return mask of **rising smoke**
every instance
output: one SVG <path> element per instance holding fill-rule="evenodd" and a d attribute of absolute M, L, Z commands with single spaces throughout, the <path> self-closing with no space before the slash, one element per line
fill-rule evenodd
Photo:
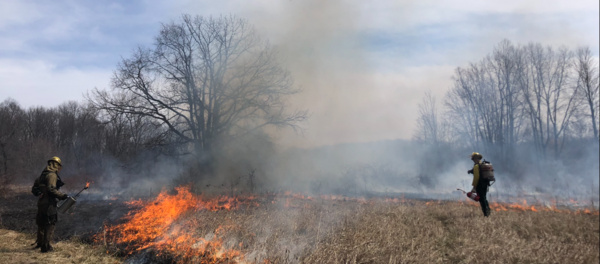
<path fill-rule="evenodd" d="M 415 120 L 402 119 L 407 115 L 405 109 L 414 109 L 417 97 L 409 93 L 404 96 L 395 91 L 388 91 L 374 73 L 380 66 L 372 61 L 374 53 L 361 31 L 369 27 L 364 10 L 360 10 L 358 5 L 350 5 L 337 1 L 295 1 L 278 7 L 278 12 L 282 18 L 275 24 L 270 16 L 251 19 L 280 50 L 302 93 L 290 99 L 291 106 L 309 109 L 312 114 L 306 125 L 307 132 L 301 136 L 279 131 L 272 133 L 279 151 L 265 172 L 266 188 L 285 189 L 295 188 L 319 192 L 345 189 L 347 195 L 359 193 L 395 191 L 408 192 L 449 193 L 457 187 L 470 188 L 471 177 L 465 173 L 472 165 L 467 156 L 471 151 L 486 151 L 465 146 L 455 146 L 444 149 L 432 149 L 427 145 L 399 140 L 381 141 L 376 140 L 400 138 L 398 132 L 413 126 Z M 492 190 L 513 195 L 519 193 L 559 193 L 564 197 L 588 197 L 597 195 L 598 156 L 598 150 L 595 146 L 572 142 L 571 151 L 576 153 L 559 160 L 548 158 L 540 166 L 528 166 L 541 155 L 524 145 L 518 150 L 519 161 L 515 164 L 497 164 L 500 181 Z M 409 4 L 402 9 L 406 23 L 423 18 L 411 13 L 412 9 L 419 9 Z M 535 31 L 540 26 L 534 21 L 524 19 L 527 31 Z M 477 46 L 475 50 L 489 53 L 493 46 Z M 568 43 L 581 45 L 579 37 L 572 37 Z M 482 43 L 489 43 L 493 37 L 484 34 Z M 477 59 L 476 51 L 461 57 Z M 373 175 L 368 168 L 386 168 L 377 171 L 379 175 Z M 561 28 L 573 35 L 573 27 Z M 492 162 L 499 159 L 493 155 L 486 155 Z M 444 89 L 436 94 L 442 100 Z M 419 39 L 410 39 L 415 44 L 420 44 Z M 539 39 L 538 34 L 527 41 Z M 516 173 L 511 167 L 519 167 Z M 409 88 L 400 86 L 398 90 Z M 553 38 L 549 44 L 556 42 Z M 455 54 L 447 54 L 454 58 Z"/>
<path fill-rule="evenodd" d="M 261 133 L 235 143 L 230 151 L 223 155 L 218 175 L 201 181 L 200 186 L 210 185 L 213 190 L 225 192 L 231 189 L 246 190 L 249 171 L 256 170 L 258 190 L 292 190 L 301 192 L 324 193 L 331 192 L 347 195 L 366 195 L 374 193 L 416 192 L 434 194 L 449 193 L 456 188 L 470 188 L 471 177 L 465 173 L 472 165 L 467 156 L 471 151 L 480 151 L 494 162 L 494 156 L 488 156 L 484 151 L 461 146 L 441 150 L 419 143 L 391 139 L 406 137 L 406 133 L 416 120 L 405 118 L 416 114 L 406 114 L 414 109 L 421 92 L 403 94 L 382 87 L 381 75 L 373 74 L 379 66 L 373 60 L 373 53 L 362 31 L 366 28 L 364 14 L 358 6 L 345 4 L 340 1 L 293 1 L 276 6 L 278 16 L 251 17 L 250 22 L 275 46 L 301 92 L 289 98 L 291 109 L 308 109 L 312 116 L 302 125 L 305 130 L 302 134 L 272 129 L 267 131 L 268 136 Z M 510 194 L 521 193 L 559 193 L 566 197 L 575 197 L 576 190 L 585 195 L 592 194 L 598 184 L 593 176 L 598 174 L 597 162 L 593 162 L 598 155 L 597 148 L 583 147 L 574 160 L 548 160 L 542 164 L 543 169 L 526 166 L 529 160 L 536 160 L 538 155 L 524 146 L 519 155 L 519 174 L 503 172 L 502 168 L 513 164 L 497 164 L 499 183 L 491 190 Z M 161 174 L 179 175 L 186 170 L 167 161 L 163 168 L 173 168 L 173 172 Z M 403 11 L 407 20 L 418 19 L 408 11 L 412 8 L 409 4 Z M 148 188 L 158 189 L 165 181 L 156 181 L 157 186 Z M 152 179 L 144 184 L 154 185 Z M 466 58 L 477 58 L 472 53 Z M 536 28 L 530 22 L 528 28 Z M 410 88 L 399 86 L 398 90 Z M 444 93 L 438 92 L 439 99 Z"/>

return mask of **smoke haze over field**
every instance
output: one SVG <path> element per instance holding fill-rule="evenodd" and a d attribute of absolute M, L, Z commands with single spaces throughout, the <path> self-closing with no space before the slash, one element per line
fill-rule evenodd
<path fill-rule="evenodd" d="M 598 1 L 554 2 L 542 1 L 485 3 L 480 1 L 276 1 L 177 1 L 136 1 L 124 3 L 117 1 L 85 4 L 65 1 L 50 5 L 24 1 L 5 1 L 0 4 L 0 41 L 6 44 L 0 47 L 0 99 L 12 97 L 25 108 L 36 106 L 53 107 L 68 100 L 82 101 L 82 94 L 93 88 L 107 89 L 113 72 L 122 58 L 129 58 L 136 46 L 152 47 L 162 24 L 180 21 L 183 13 L 206 17 L 230 14 L 245 19 L 256 28 L 263 40 L 267 40 L 279 51 L 280 59 L 294 79 L 294 87 L 302 91 L 288 98 L 289 110 L 308 110 L 311 116 L 300 125 L 305 131 L 300 135 L 289 129 L 268 128 L 274 146 L 261 134 L 241 143 L 220 165 L 219 182 L 212 178 L 203 184 L 227 184 L 232 175 L 246 175 L 247 169 L 256 168 L 264 189 L 294 189 L 359 195 L 370 192 L 399 191 L 448 192 L 457 187 L 469 188 L 471 176 L 464 173 L 471 165 L 466 155 L 475 149 L 467 145 L 441 151 L 409 141 L 414 134 L 419 114 L 418 104 L 427 91 L 438 98 L 437 105 L 441 111 L 444 96 L 452 86 L 456 67 L 464 68 L 490 54 L 502 39 L 507 39 L 518 45 L 536 42 L 557 48 L 564 45 L 571 49 L 587 44 L 598 62 Z M 583 163 L 593 165 L 575 173 L 570 172 L 576 165 L 567 160 L 543 165 L 545 170 L 554 173 L 541 184 L 534 186 L 542 177 L 526 169 L 509 173 L 510 165 L 500 163 L 499 177 L 514 180 L 531 191 L 537 188 L 555 191 L 574 174 L 583 175 L 572 184 L 597 186 L 597 150 L 584 148 L 573 154 Z M 136 188 L 160 190 L 160 186 L 181 184 L 175 180 L 181 174 L 193 174 L 194 170 L 184 168 L 185 158 L 140 165 L 144 169 L 137 174 L 119 168 L 119 161 L 104 157 L 102 166 L 111 184 L 118 185 L 126 178 L 147 178 L 136 182 Z M 535 152 L 521 151 L 518 156 L 524 161 L 534 160 Z M 144 155 L 161 153 L 163 149 L 153 149 Z"/>

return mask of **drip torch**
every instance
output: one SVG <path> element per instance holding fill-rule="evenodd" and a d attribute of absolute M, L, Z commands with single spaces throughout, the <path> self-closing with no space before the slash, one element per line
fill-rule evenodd
<path fill-rule="evenodd" d="M 456 189 L 462 192 L 467 195 L 467 197 L 473 200 L 478 202 L 480 198 L 478 194 L 473 192 L 467 192 L 461 189 Z"/>
<path fill-rule="evenodd" d="M 62 213 L 64 213 L 73 206 L 76 202 L 76 197 L 81 194 L 84 190 L 88 189 L 90 184 L 91 183 L 87 182 L 85 187 L 74 196 L 68 197 L 65 202 L 64 202 L 58 207 L 58 211 Z"/>

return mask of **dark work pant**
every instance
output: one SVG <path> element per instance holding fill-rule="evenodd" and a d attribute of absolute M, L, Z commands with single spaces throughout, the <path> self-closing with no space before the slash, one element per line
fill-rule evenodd
<path fill-rule="evenodd" d="M 41 247 L 43 250 L 47 250 L 50 246 L 55 228 L 55 225 L 57 221 L 57 214 L 51 215 L 46 215 L 41 213 L 37 215 L 36 224 L 38 225 L 37 238 L 37 245 Z"/>
<path fill-rule="evenodd" d="M 487 193 L 488 189 L 489 181 L 483 180 L 480 179 L 476 188 L 476 191 L 480 198 L 479 202 L 481 206 L 483 212 L 485 217 L 489 216 L 491 211 L 489 205 L 487 198 Z"/>
<path fill-rule="evenodd" d="M 44 231 L 43 242 L 41 246 L 42 248 L 42 250 L 51 248 L 50 247 L 50 243 L 52 239 L 53 234 L 55 229 L 55 224 L 49 224 L 44 226 Z"/>
<path fill-rule="evenodd" d="M 38 227 L 37 232 L 37 238 L 36 240 L 37 246 L 41 247 L 44 243 L 43 242 L 44 240 L 45 226 L 41 224 L 38 224 L 37 227 Z"/>

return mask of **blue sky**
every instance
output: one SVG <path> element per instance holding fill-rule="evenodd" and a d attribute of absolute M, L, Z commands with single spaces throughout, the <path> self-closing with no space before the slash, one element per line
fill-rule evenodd
<path fill-rule="evenodd" d="M 294 1 L 241 0 L 237 1 L 152 1 L 146 0 L 124 1 L 25 1 L 2 0 L 0 7 L 0 101 L 10 96 L 26 107 L 38 105 L 54 106 L 68 100 L 82 100 L 85 92 L 95 87 L 108 88 L 111 74 L 121 57 L 126 57 L 137 45 L 150 46 L 162 23 L 178 19 L 182 13 L 204 15 L 234 14 L 249 19 L 264 37 L 287 49 L 291 71 L 313 67 L 315 71 L 295 73 L 297 84 L 306 91 L 292 102 L 299 108 L 309 108 L 313 114 L 304 139 L 292 135 L 282 136 L 282 140 L 308 145 L 410 137 L 414 123 L 417 102 L 426 90 L 441 97 L 450 84 L 453 69 L 484 57 L 501 40 L 506 38 L 516 43 L 538 42 L 549 45 L 575 47 L 588 44 L 597 57 L 599 48 L 599 4 L 597 0 L 563 1 L 483 1 L 479 0 L 419 1 L 322 1 L 316 0 Z M 352 124 L 358 114 L 370 122 L 367 129 Z M 339 102 L 320 101 L 320 98 L 340 98 Z M 312 55 L 304 58 L 301 53 L 310 50 Z M 342 136 L 340 131 L 356 131 Z M 334 126 L 323 126 L 331 123 L 331 119 L 336 120 Z"/>
<path fill-rule="evenodd" d="M 154 16 L 156 6 L 151 8 L 142 1 L 123 1 L 123 5 L 116 1 L 56 1 L 51 4 L 47 2 L 41 5 L 31 1 L 20 1 L 28 5 L 14 5 L 15 18 L 0 22 L 0 34 L 2 41 L 10 43 L 0 49 L 0 57 L 21 60 L 46 60 L 55 64 L 59 70 L 65 67 L 92 67 L 109 68 L 114 67 L 116 61 L 120 55 L 127 55 L 128 51 L 137 45 L 150 43 L 161 22 L 158 17 Z M 10 6 L 9 1 L 2 4 Z"/>

